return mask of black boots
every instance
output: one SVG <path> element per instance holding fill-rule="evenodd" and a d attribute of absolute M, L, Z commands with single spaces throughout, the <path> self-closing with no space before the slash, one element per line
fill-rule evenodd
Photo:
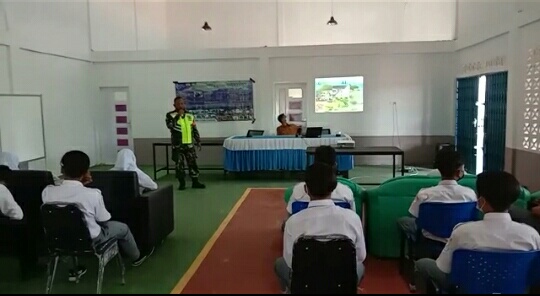
<path fill-rule="evenodd" d="M 199 182 L 198 178 L 194 177 L 193 179 L 192 177 L 192 188 L 197 189 L 205 189 L 206 187 L 205 185 Z M 186 188 L 186 184 L 185 179 L 179 178 L 178 181 L 179 181 L 179 185 L 178 190 L 185 190 Z"/>
<path fill-rule="evenodd" d="M 179 181 L 179 185 L 178 190 L 185 190 L 186 188 L 186 184 L 185 179 L 181 178 L 179 178 L 178 181 Z"/>
<path fill-rule="evenodd" d="M 199 182 L 198 178 L 194 178 L 196 177 L 192 178 L 192 188 L 197 189 L 205 189 L 206 187 L 205 185 Z"/>

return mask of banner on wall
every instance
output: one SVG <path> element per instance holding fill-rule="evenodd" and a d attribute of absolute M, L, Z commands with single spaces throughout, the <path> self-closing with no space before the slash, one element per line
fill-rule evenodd
<path fill-rule="evenodd" d="M 253 79 L 242 81 L 221 81 L 199 82 L 174 82 L 175 85 L 176 95 L 184 97 L 186 101 L 186 106 L 190 113 L 194 114 L 198 121 L 218 122 L 227 121 L 254 121 L 253 94 Z"/>

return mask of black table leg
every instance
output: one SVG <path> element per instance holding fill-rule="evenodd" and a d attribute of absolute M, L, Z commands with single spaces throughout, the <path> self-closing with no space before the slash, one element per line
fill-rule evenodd
<path fill-rule="evenodd" d="M 396 176 L 396 156 L 395 154 L 391 155 L 393 156 L 393 178 L 397 177 Z"/>
<path fill-rule="evenodd" d="M 170 172 L 169 171 L 169 153 L 168 146 L 165 146 L 166 152 L 166 168 L 167 174 L 168 176 Z"/>
<path fill-rule="evenodd" d="M 153 166 L 154 176 L 154 180 L 157 180 L 157 169 L 156 165 L 157 167 L 156 160 L 156 147 L 155 142 L 152 146 L 153 152 Z"/>
<path fill-rule="evenodd" d="M 404 152 L 401 156 L 401 175 L 404 176 L 405 170 L 405 166 L 404 162 L 405 164 L 404 157 Z"/>

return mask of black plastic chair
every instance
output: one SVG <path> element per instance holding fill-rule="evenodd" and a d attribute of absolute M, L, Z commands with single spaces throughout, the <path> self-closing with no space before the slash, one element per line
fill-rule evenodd
<path fill-rule="evenodd" d="M 346 236 L 304 236 L 299 238 L 294 246 L 292 263 L 291 294 L 357 294 L 358 280 L 356 251 L 354 243 Z"/>
<path fill-rule="evenodd" d="M 109 240 L 98 246 L 93 246 L 91 237 L 82 213 L 76 205 L 56 203 L 55 204 L 42 204 L 41 211 L 46 240 L 50 255 L 50 259 L 48 265 L 48 276 L 46 290 L 46 295 L 51 293 L 54 280 L 59 259 L 64 256 L 74 258 L 85 255 L 94 255 L 98 258 L 99 264 L 97 284 L 97 294 L 101 294 L 104 271 L 106 265 L 116 256 L 121 269 L 122 284 L 125 285 L 125 266 L 121 257 L 116 239 Z"/>

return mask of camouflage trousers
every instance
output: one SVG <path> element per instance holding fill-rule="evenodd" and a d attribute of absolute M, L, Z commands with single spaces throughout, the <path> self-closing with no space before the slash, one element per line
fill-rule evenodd
<path fill-rule="evenodd" d="M 189 176 L 192 178 L 197 178 L 199 175 L 199 171 L 198 166 L 196 161 L 197 157 L 196 151 L 194 145 L 186 145 L 182 144 L 182 145 L 172 147 L 172 159 L 175 163 L 175 171 L 177 179 L 185 179 L 185 165 L 186 163 L 189 171 Z"/>

